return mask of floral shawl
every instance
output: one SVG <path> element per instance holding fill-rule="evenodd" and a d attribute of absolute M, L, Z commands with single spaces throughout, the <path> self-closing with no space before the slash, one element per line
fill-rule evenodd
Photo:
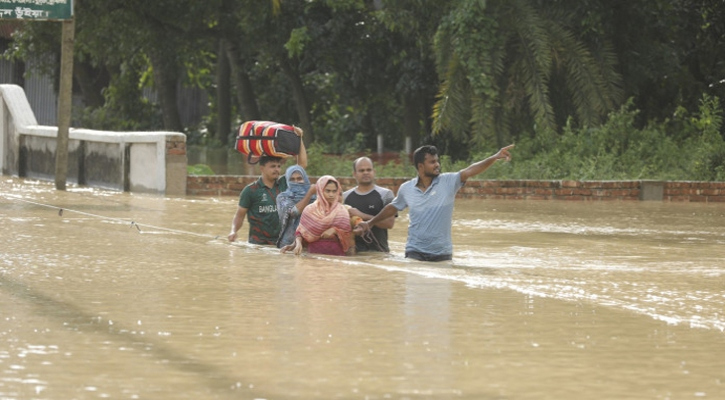
<path fill-rule="evenodd" d="M 326 175 L 319 178 L 316 183 L 317 194 L 317 198 L 315 202 L 310 204 L 303 210 L 297 231 L 297 235 L 302 236 L 303 239 L 309 243 L 319 240 L 323 232 L 332 227 L 334 228 L 342 246 L 342 250 L 346 252 L 351 245 L 352 241 L 350 218 L 348 211 L 339 200 L 339 195 L 341 188 L 339 182 L 332 176 Z M 332 203 L 328 203 L 323 194 L 325 186 L 330 182 L 337 183 L 338 191 L 338 195 Z"/>

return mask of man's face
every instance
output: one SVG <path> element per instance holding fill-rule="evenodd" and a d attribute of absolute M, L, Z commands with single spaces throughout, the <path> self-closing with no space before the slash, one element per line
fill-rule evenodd
<path fill-rule="evenodd" d="M 422 164 L 418 164 L 418 169 L 424 176 L 431 177 L 435 177 L 440 175 L 440 164 L 438 155 L 434 155 L 426 154 L 424 162 Z"/>
<path fill-rule="evenodd" d="M 374 181 L 375 173 L 371 162 L 364 159 L 357 162 L 355 168 L 353 175 L 359 185 L 361 184 L 365 185 L 370 184 Z"/>
<path fill-rule="evenodd" d="M 269 161 L 264 165 L 260 167 L 261 173 L 263 177 L 269 180 L 276 180 L 280 175 L 281 167 L 281 163 L 277 161 Z"/>

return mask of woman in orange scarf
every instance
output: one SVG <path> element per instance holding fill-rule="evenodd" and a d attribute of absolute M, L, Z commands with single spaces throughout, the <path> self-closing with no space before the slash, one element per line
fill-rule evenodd
<path fill-rule="evenodd" d="M 292 250 L 296 256 L 302 253 L 303 245 L 307 245 L 309 253 L 336 255 L 345 255 L 350 248 L 353 241 L 349 212 L 339 200 L 341 191 L 340 183 L 332 176 L 326 175 L 319 178 L 316 183 L 317 200 L 313 203 L 304 208 L 295 236 L 295 242 L 281 249 L 283 253 Z"/>

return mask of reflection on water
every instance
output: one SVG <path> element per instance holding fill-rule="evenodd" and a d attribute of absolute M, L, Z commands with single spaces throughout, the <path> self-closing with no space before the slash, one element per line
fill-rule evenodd
<path fill-rule="evenodd" d="M 725 347 L 725 204 L 587 203 L 458 200 L 454 228 L 454 261 L 441 263 L 423 263 L 402 258 L 408 214 L 402 212 L 391 234 L 391 254 L 366 254 L 348 258 L 281 255 L 274 249 L 224 241 L 236 204 L 236 198 L 168 198 L 84 189 L 56 192 L 51 185 L 0 176 L 0 399 L 128 398 L 399 399 L 433 398 L 494 399 L 626 399 L 725 398 Z"/>

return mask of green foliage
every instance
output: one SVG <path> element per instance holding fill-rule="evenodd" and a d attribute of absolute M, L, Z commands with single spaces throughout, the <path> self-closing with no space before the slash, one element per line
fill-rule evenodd
<path fill-rule="evenodd" d="M 95 108 L 87 107 L 81 110 L 76 117 L 79 125 L 90 129 L 130 131 L 156 130 L 163 127 L 161 112 L 159 106 L 143 97 L 139 80 L 142 73 L 139 69 L 139 64 L 129 63 L 123 65 L 118 74 L 112 77 L 112 84 L 105 89 L 103 93 L 105 100 L 103 106 Z M 145 65 L 140 64 L 140 69 L 145 69 Z"/>
<path fill-rule="evenodd" d="M 694 134 L 687 139 L 693 151 L 692 158 L 692 180 L 712 180 L 725 181 L 725 141 L 721 133 L 723 121 L 723 112 L 717 97 L 713 98 L 706 95 L 702 99 L 698 114 L 690 118 L 689 122 Z"/>
<path fill-rule="evenodd" d="M 537 129 L 557 129 L 557 121 L 573 117 L 578 125 L 587 126 L 599 123 L 605 114 L 617 105 L 621 97 L 620 78 L 615 69 L 616 57 L 609 46 L 591 47 L 578 36 L 571 21 L 576 21 L 576 16 L 568 11 L 570 5 L 561 2 L 547 3 L 545 8 L 539 2 L 524 0 L 479 1 L 475 0 L 463 0 L 441 20 L 434 45 L 441 83 L 438 101 L 433 109 L 433 133 L 450 135 L 478 147 L 495 143 L 499 146 Z"/>
<path fill-rule="evenodd" d="M 364 151 L 346 152 L 341 155 L 337 155 L 326 152 L 325 147 L 316 143 L 307 148 L 308 156 L 308 166 L 307 170 L 308 174 L 312 176 L 331 175 L 337 177 L 348 177 L 352 176 L 352 164 L 355 159 L 363 155 L 371 155 L 370 150 Z M 384 163 L 375 163 L 376 177 L 405 177 L 409 178 L 415 176 L 415 171 L 407 154 L 401 152 L 398 159 Z"/>
<path fill-rule="evenodd" d="M 705 181 L 725 179 L 725 142 L 721 133 L 723 120 L 722 111 L 718 99 L 704 96 L 698 112 L 692 116 L 681 110 L 675 119 L 657 123 L 652 123 L 643 128 L 637 128 L 635 122 L 639 111 L 635 109 L 631 99 L 617 111 L 610 114 L 608 120 L 601 126 L 575 129 L 568 123 L 561 134 L 551 130 L 538 131 L 535 136 L 524 138 L 518 142 L 513 152 L 514 157 L 511 163 L 497 163 L 480 177 L 488 179 L 530 179 L 617 180 L 643 179 L 660 180 L 700 180 Z M 497 150 L 489 149 L 477 155 L 476 159 L 483 159 Z"/>
<path fill-rule="evenodd" d="M 219 146 L 234 133 L 217 131 L 218 104 L 230 104 L 233 114 L 254 113 L 254 117 L 304 126 L 323 167 L 338 171 L 335 154 L 342 154 L 338 173 L 348 175 L 353 156 L 375 148 L 377 135 L 384 136 L 386 149 L 400 149 L 406 137 L 416 144 L 436 144 L 447 157 L 440 158 L 446 171 L 456 170 L 491 154 L 510 142 L 517 142 L 513 163 L 496 163 L 483 177 L 562 179 L 723 179 L 723 129 L 720 99 L 725 98 L 724 63 L 725 1 L 635 0 L 623 3 L 600 0 L 439 0 L 333 0 L 294 2 L 271 1 L 183 0 L 85 0 L 76 6 L 76 84 L 90 108 L 78 112 L 74 122 L 85 127 L 114 130 L 159 129 L 163 124 L 161 102 L 166 118 L 174 113 L 174 90 L 157 90 L 163 81 L 200 87 L 209 95 L 209 113 L 198 123 L 182 128 L 190 144 Z M 11 41 L 3 40 L 4 56 L 33 63 L 26 74 L 47 73 L 56 80 L 60 33 L 58 23 L 25 21 Z M 232 101 L 216 99 L 220 58 L 230 60 Z M 403 153 L 399 162 L 376 166 L 379 175 L 414 176 L 414 171 Z"/>
<path fill-rule="evenodd" d="M 304 50 L 305 45 L 310 42 L 310 38 L 306 26 L 301 28 L 297 28 L 292 30 L 289 41 L 283 46 L 287 49 L 290 58 L 295 57 L 301 56 Z"/>
<path fill-rule="evenodd" d="M 190 175 L 213 175 L 215 174 L 213 170 L 208 165 L 202 164 L 198 164 L 194 165 L 191 165 L 187 166 L 187 174 Z"/>
<path fill-rule="evenodd" d="M 723 126 L 723 111 L 717 98 L 703 96 L 699 109 L 692 115 L 682 108 L 672 119 L 638 128 L 636 121 L 640 111 L 635 109 L 632 98 L 616 111 L 611 113 L 603 125 L 587 128 L 577 128 L 568 122 L 561 133 L 547 128 L 529 137 L 522 138 L 512 151 L 512 162 L 497 162 L 475 179 L 590 180 L 682 180 L 725 181 L 725 141 L 721 133 Z M 362 152 L 354 150 L 354 145 L 341 155 L 331 155 L 329 146 L 314 143 L 308 147 L 308 173 L 313 176 L 330 175 L 341 177 L 352 177 L 352 161 L 362 154 L 371 154 L 369 150 Z M 407 154 L 401 152 L 398 158 L 385 164 L 377 163 L 375 167 L 377 177 L 413 178 L 416 174 Z M 445 172 L 455 172 L 494 154 L 499 148 L 491 147 L 477 152 L 469 159 L 456 159 L 447 154 L 440 155 L 441 169 Z"/>
<path fill-rule="evenodd" d="M 416 176 L 416 172 L 410 160 L 409 155 L 404 152 L 400 152 L 398 160 L 393 160 L 384 164 L 379 163 L 375 165 L 376 177 L 393 177 L 397 178 L 406 177 L 408 178 Z"/>
<path fill-rule="evenodd" d="M 352 176 L 352 162 L 355 158 L 353 154 L 348 154 L 340 156 L 331 156 L 326 151 L 326 147 L 316 142 L 306 148 L 308 156 L 308 166 L 306 170 L 310 176 L 314 176 L 331 175 L 337 177 L 348 176 Z"/>

